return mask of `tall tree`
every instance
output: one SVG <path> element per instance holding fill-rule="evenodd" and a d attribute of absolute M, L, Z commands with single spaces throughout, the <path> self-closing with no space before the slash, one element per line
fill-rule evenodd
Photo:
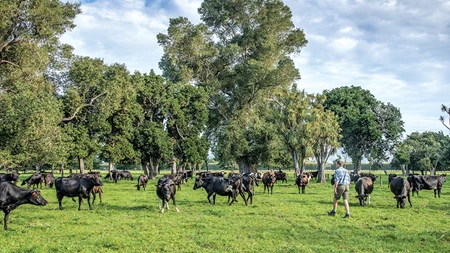
<path fill-rule="evenodd" d="M 84 173 L 85 165 L 85 160 L 90 158 L 99 153 L 101 146 L 100 137 L 102 132 L 106 130 L 106 116 L 101 114 L 99 108 L 106 96 L 106 90 L 102 87 L 106 66 L 101 59 L 92 59 L 88 57 L 75 57 L 71 63 L 70 67 L 63 79 L 65 80 L 61 88 L 62 92 L 60 99 L 63 106 L 64 117 L 60 118 L 65 132 L 71 139 L 69 148 L 70 152 L 69 159 L 77 159 L 79 167 L 81 173 Z"/>
<path fill-rule="evenodd" d="M 58 160 L 58 153 L 62 157 L 66 155 L 63 146 L 65 138 L 60 130 L 58 124 L 62 116 L 59 110 L 59 104 L 55 96 L 55 87 L 45 75 L 61 48 L 66 46 L 59 44 L 59 37 L 65 32 L 74 27 L 73 19 L 80 11 L 79 4 L 65 3 L 52 0 L 43 0 L 15 1 L 7 0 L 0 3 L 0 131 L 1 146 L 0 153 L 10 161 L 12 165 L 23 164 L 32 164 L 39 165 L 47 162 L 52 163 Z"/>
<path fill-rule="evenodd" d="M 136 101 L 137 93 L 135 85 L 125 65 L 116 63 L 107 67 L 104 74 L 104 79 L 102 83 L 102 88 L 105 92 L 104 98 L 99 106 L 99 115 L 106 118 L 105 130 L 100 137 L 102 146 L 101 151 L 101 156 L 105 161 L 109 162 L 109 170 L 113 169 L 116 162 L 127 160 L 133 160 L 135 157 L 133 145 L 134 133 L 134 128 L 135 122 L 139 120 L 138 118 L 141 113 L 140 108 Z"/>
<path fill-rule="evenodd" d="M 241 172 L 254 171 L 260 160 L 258 150 L 264 145 L 263 141 L 267 138 L 267 132 L 262 131 L 265 123 L 258 113 L 258 103 L 265 103 L 264 98 L 269 97 L 274 90 L 290 86 L 300 76 L 290 56 L 298 52 L 307 43 L 303 31 L 294 27 L 291 10 L 280 1 L 265 0 L 257 1 L 244 0 L 234 1 L 204 0 L 199 11 L 203 23 L 194 26 L 185 18 L 171 19 L 167 35 L 159 34 L 158 41 L 165 51 L 159 66 L 163 69 L 163 75 L 171 81 L 177 82 L 181 81 L 193 83 L 194 85 L 204 87 L 210 97 L 208 105 L 209 112 L 208 137 L 213 143 L 216 156 L 220 159 L 234 160 L 239 166 Z"/>
<path fill-rule="evenodd" d="M 404 130 L 400 111 L 391 104 L 385 104 L 377 100 L 370 92 L 359 87 L 352 86 L 336 88 L 330 91 L 326 90 L 324 93 L 327 98 L 324 105 L 326 110 L 333 111 L 338 117 L 339 123 L 342 130 L 342 144 L 343 150 L 352 158 L 355 173 L 360 170 L 361 161 L 363 157 L 379 162 L 380 160 L 387 159 L 388 152 L 392 150 L 396 143 L 399 141 Z"/>
<path fill-rule="evenodd" d="M 167 82 L 160 76 L 151 71 L 149 74 L 144 74 L 136 73 L 132 76 L 137 87 L 137 102 L 140 106 L 142 111 L 142 116 L 137 123 L 133 141 L 135 150 L 140 156 L 141 164 L 145 174 L 155 178 L 159 170 L 159 164 L 168 162 L 173 156 L 173 151 L 174 141 L 168 134 L 166 124 L 171 105 L 171 101 L 173 97 L 174 86 L 169 82 Z"/>

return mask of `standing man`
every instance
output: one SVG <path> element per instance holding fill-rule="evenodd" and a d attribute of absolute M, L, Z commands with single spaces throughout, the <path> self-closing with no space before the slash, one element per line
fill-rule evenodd
<path fill-rule="evenodd" d="M 346 211 L 346 215 L 342 218 L 348 218 L 350 217 L 350 213 L 348 201 L 349 197 L 349 192 L 350 176 L 348 170 L 342 167 L 343 163 L 342 161 L 338 160 L 336 163 L 336 168 L 334 176 L 334 192 L 333 207 L 332 211 L 328 212 L 328 215 L 333 216 L 335 216 L 338 203 L 338 201 L 341 197 L 342 195 L 344 203 L 344 204 Z"/>

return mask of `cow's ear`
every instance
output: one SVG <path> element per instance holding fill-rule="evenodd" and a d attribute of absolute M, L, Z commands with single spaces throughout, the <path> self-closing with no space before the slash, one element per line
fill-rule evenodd
<path fill-rule="evenodd" d="M 37 197 L 39 195 L 37 191 L 33 190 L 32 192 L 32 196 L 35 197 Z"/>

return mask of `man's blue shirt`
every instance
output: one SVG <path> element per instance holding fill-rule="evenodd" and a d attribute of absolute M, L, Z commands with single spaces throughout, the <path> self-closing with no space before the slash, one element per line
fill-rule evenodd
<path fill-rule="evenodd" d="M 350 184 L 350 176 L 348 172 L 345 168 L 341 167 L 337 169 L 336 168 L 334 176 L 335 182 L 338 182 L 338 185 L 346 185 Z"/>

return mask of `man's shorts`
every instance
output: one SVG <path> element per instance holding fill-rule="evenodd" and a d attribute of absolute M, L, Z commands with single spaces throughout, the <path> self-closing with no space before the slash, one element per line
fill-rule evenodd
<path fill-rule="evenodd" d="M 349 199 L 349 185 L 338 185 L 337 189 L 337 193 L 335 195 L 334 193 L 334 198 L 338 200 L 343 196 L 344 201 Z"/>

